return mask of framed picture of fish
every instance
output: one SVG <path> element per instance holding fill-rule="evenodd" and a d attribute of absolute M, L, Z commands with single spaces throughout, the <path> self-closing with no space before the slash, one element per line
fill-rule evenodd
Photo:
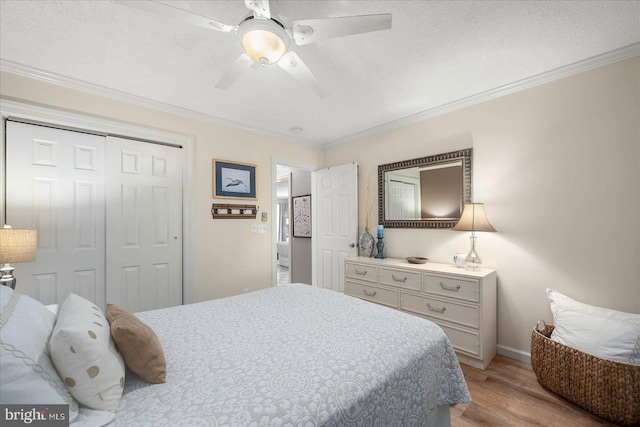
<path fill-rule="evenodd" d="M 217 159 L 213 159 L 213 169 L 212 173 L 213 183 L 213 198 L 223 198 L 240 199 L 257 200 L 257 166 L 255 165 L 224 160 Z"/>
<path fill-rule="evenodd" d="M 311 238 L 311 195 L 303 195 L 305 196 L 292 197 L 293 215 L 293 237 L 302 237 Z"/>

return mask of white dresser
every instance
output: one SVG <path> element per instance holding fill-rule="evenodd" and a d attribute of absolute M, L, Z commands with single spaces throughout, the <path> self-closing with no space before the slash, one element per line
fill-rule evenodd
<path fill-rule="evenodd" d="M 344 293 L 352 296 L 407 312 L 430 320 L 442 327 L 455 349 L 460 362 L 482 369 L 486 368 L 496 354 L 497 332 L 496 274 L 494 269 L 483 268 L 474 272 L 454 265 L 427 262 L 426 264 L 410 264 L 406 260 L 386 258 L 382 259 L 363 257 L 345 259 Z"/>

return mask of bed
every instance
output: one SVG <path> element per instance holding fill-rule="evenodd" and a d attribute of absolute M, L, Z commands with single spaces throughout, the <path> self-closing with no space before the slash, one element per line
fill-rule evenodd
<path fill-rule="evenodd" d="M 470 401 L 466 384 L 451 344 L 438 326 L 426 320 L 331 291 L 299 284 L 276 287 L 228 298 L 138 313 L 137 317 L 152 328 L 163 348 L 166 364 L 166 383 L 149 384 L 128 369 L 121 399 L 107 426 L 260 426 L 264 425 L 319 426 L 450 426 L 449 406 Z M 91 411 L 76 424 L 91 425 Z M 106 419 L 95 417 L 102 425 Z"/>

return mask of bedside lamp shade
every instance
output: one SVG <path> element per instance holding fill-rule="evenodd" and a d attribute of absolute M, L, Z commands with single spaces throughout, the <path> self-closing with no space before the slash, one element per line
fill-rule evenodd
<path fill-rule="evenodd" d="M 33 229 L 25 229 L 15 228 L 5 225 L 5 227 L 0 229 L 0 264 L 5 264 L 0 269 L 2 276 L 0 279 L 0 284 L 15 288 L 16 279 L 13 276 L 14 267 L 9 264 L 14 263 L 27 262 L 35 260 L 37 237 L 37 230 Z"/>
<path fill-rule="evenodd" d="M 474 270 L 481 266 L 481 260 L 476 251 L 476 239 L 475 232 L 479 231 L 496 232 L 496 229 L 489 223 L 484 210 L 484 205 L 481 203 L 467 203 L 464 207 L 460 220 L 458 222 L 452 229 L 458 231 L 471 231 L 471 249 L 465 261 L 466 268 Z"/>
<path fill-rule="evenodd" d="M 490 224 L 486 216 L 483 203 L 469 203 L 464 206 L 463 212 L 457 224 L 451 229 L 458 231 L 483 231 L 496 232 L 495 228 Z"/>

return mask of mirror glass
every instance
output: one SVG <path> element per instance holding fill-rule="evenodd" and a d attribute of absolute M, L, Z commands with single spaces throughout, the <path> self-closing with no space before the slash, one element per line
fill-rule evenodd
<path fill-rule="evenodd" d="M 469 202 L 471 197 L 471 160 L 472 148 L 378 166 L 379 194 L 379 224 L 392 228 L 451 228 L 459 220 L 464 204 Z"/>

